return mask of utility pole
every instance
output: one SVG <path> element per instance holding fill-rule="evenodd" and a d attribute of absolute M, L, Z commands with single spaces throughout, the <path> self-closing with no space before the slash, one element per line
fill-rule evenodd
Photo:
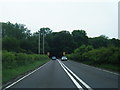
<path fill-rule="evenodd" d="M 40 30 L 39 32 L 38 43 L 38 54 L 40 54 Z"/>
<path fill-rule="evenodd" d="M 43 31 L 43 55 L 44 53 L 44 29 Z"/>

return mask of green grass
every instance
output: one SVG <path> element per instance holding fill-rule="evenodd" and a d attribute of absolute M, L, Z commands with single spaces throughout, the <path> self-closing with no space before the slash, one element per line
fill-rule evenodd
<path fill-rule="evenodd" d="M 100 67 L 98 68 L 106 69 L 112 71 L 119 72 L 120 70 L 119 66 L 115 65 L 105 64 L 101 65 L 95 65 L 95 67 Z"/>
<path fill-rule="evenodd" d="M 99 68 L 104 69 L 115 72 L 119 72 L 120 70 L 119 66 L 118 65 L 106 64 L 94 64 L 90 62 L 80 62 L 82 63 L 93 66 Z"/>
<path fill-rule="evenodd" d="M 79 63 L 81 63 L 86 64 L 92 66 L 103 69 L 115 72 L 119 73 L 120 71 L 120 69 L 118 65 L 106 64 L 100 64 L 102 65 L 98 64 L 93 64 L 92 62 L 88 61 L 81 62 L 73 60 L 71 60 Z"/>
<path fill-rule="evenodd" d="M 3 69 L 2 72 L 2 82 L 3 84 L 7 82 L 12 80 L 13 79 L 14 79 L 19 76 L 25 73 L 25 72 L 29 72 L 27 71 L 33 70 L 38 67 L 44 64 L 50 60 L 39 60 L 41 61 L 37 61 L 31 64 L 30 64 L 23 66 L 11 69 Z"/>

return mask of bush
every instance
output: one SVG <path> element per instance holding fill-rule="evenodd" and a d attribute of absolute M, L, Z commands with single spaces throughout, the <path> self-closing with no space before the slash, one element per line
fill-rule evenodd
<path fill-rule="evenodd" d="M 89 46 L 83 45 L 81 46 L 73 51 L 75 52 L 73 53 L 77 53 L 82 54 L 89 51 L 93 49 L 93 47 L 89 45 L 87 45 Z"/>
<path fill-rule="evenodd" d="M 19 66 L 27 64 L 28 56 L 24 53 L 17 53 L 16 56 L 17 65 Z"/>
<path fill-rule="evenodd" d="M 2 56 L 2 60 L 3 68 L 13 68 L 11 67 L 16 65 L 16 63 L 15 56 L 13 52 L 11 52 L 3 51 Z"/>
<path fill-rule="evenodd" d="M 3 63 L 3 67 L 6 68 L 12 68 L 21 66 L 33 63 L 39 60 L 43 60 L 48 59 L 48 56 L 44 55 L 31 54 L 19 53 L 4 51 L 3 51 L 2 55 L 3 59 L 2 57 Z"/>
<path fill-rule="evenodd" d="M 1 47 L 5 50 L 11 51 L 18 52 L 20 48 L 19 40 L 15 39 L 17 38 L 11 37 L 4 37 L 2 41 L 3 46 L 2 44 L 3 47 Z"/>
<path fill-rule="evenodd" d="M 89 46 L 81 46 L 81 47 L 75 50 L 74 53 L 68 55 L 68 58 L 72 60 L 84 62 L 86 62 L 86 61 L 91 63 L 92 64 L 109 64 L 118 65 L 120 61 L 119 62 L 120 58 L 120 48 L 116 47 L 101 48 L 97 49 L 91 49 L 93 48 L 89 49 L 87 47 Z"/>
<path fill-rule="evenodd" d="M 83 56 L 84 53 L 89 51 L 93 49 L 93 47 L 88 45 L 89 46 L 83 45 L 82 46 L 74 50 L 74 53 L 68 55 L 68 58 L 74 60 L 79 61 L 83 61 L 84 59 L 84 54 Z"/>
<path fill-rule="evenodd" d="M 108 47 L 110 48 L 101 48 L 92 50 L 85 53 L 84 54 L 85 59 L 87 59 L 91 61 L 92 63 L 97 64 L 118 64 L 120 59 L 119 60 L 120 56 L 120 48 L 112 47 Z"/>

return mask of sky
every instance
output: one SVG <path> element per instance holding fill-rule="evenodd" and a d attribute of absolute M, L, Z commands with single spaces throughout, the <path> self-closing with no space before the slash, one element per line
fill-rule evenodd
<path fill-rule="evenodd" d="M 54 32 L 58 32 L 64 30 L 70 31 L 71 32 L 74 30 L 81 30 L 81 29 L 86 31 L 88 37 L 96 37 L 101 35 L 105 35 L 109 37 L 110 38 L 118 38 L 118 1 L 120 0 L 0 0 L 0 22 L 6 22 L 10 21 L 12 23 L 16 23 L 25 24 L 28 29 L 31 30 L 32 33 L 38 31 L 40 28 L 45 27 L 49 27 Z"/>

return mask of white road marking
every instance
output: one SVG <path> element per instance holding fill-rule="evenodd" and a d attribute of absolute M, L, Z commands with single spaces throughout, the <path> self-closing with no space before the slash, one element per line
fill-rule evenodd
<path fill-rule="evenodd" d="M 3 90 L 4 90 L 8 88 L 9 88 L 22 80 L 35 72 L 50 62 L 50 61 L 45 64 L 36 69 L 28 74 L 24 76 L 18 80 L 4 88 Z"/>
<path fill-rule="evenodd" d="M 76 77 L 76 79 L 80 81 L 87 89 L 91 90 L 93 89 L 89 86 L 82 80 L 74 73 L 65 65 L 61 62 L 66 69 L 71 73 L 72 73 L 72 75 Z"/>
<path fill-rule="evenodd" d="M 84 90 L 79 84 L 73 77 L 74 76 L 70 76 L 72 75 L 67 71 L 59 60 L 57 61 L 59 62 L 61 66 L 71 79 L 77 87 L 79 90 Z"/>

